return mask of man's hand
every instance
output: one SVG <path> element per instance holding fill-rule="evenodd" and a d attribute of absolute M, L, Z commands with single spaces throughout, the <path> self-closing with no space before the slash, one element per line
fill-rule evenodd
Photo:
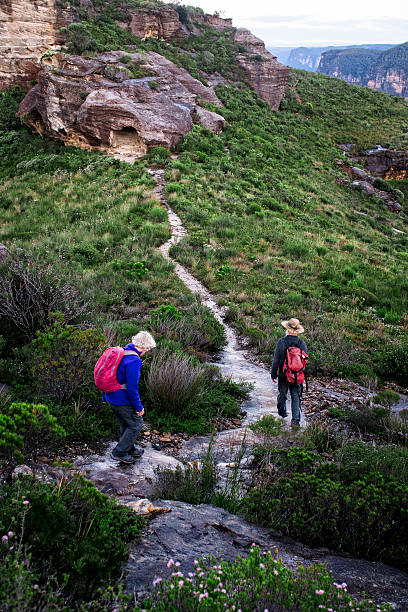
<path fill-rule="evenodd" d="M 143 408 L 141 412 L 137 412 L 136 414 L 141 417 L 142 416 L 144 415 L 144 410 Z"/>

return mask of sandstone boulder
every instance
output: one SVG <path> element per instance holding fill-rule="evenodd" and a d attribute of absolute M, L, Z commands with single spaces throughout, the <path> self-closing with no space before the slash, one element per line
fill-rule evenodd
<path fill-rule="evenodd" d="M 358 167 L 354 166 L 355 167 L 351 167 L 351 174 L 356 177 L 356 178 L 365 181 L 369 181 L 374 179 L 367 173 L 367 172 L 362 169 Z"/>
<path fill-rule="evenodd" d="M 193 113 L 197 114 L 207 128 L 219 133 L 225 125 L 224 119 L 219 115 L 198 107 L 198 98 L 220 106 L 219 101 L 213 90 L 192 77 L 187 71 L 154 52 L 146 54 L 137 53 L 131 55 L 131 62 L 121 63 L 125 53 L 119 51 L 106 53 L 94 58 L 88 58 L 58 54 L 43 62 L 38 83 L 27 95 L 20 106 L 19 113 L 27 124 L 40 133 L 47 133 L 62 140 L 67 144 L 89 149 L 93 148 L 127 156 L 143 156 L 151 146 L 159 145 L 171 148 L 193 127 Z M 132 66 L 150 76 L 132 78 Z"/>
<path fill-rule="evenodd" d="M 353 187 L 361 189 L 362 192 L 367 194 L 368 195 L 374 195 L 372 194 L 376 193 L 376 189 L 373 186 L 369 181 L 353 181 L 352 186 L 353 184 Z"/>
<path fill-rule="evenodd" d="M 196 107 L 196 114 L 199 118 L 200 122 L 202 125 L 216 134 L 220 134 L 224 128 L 226 123 L 224 117 L 217 113 L 211 112 L 201 107 Z"/>

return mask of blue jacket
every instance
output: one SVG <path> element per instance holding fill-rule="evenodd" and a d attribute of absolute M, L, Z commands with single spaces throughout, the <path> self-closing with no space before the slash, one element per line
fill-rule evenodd
<path fill-rule="evenodd" d="M 141 358 L 138 356 L 140 353 L 132 343 L 126 345 L 125 350 L 130 350 L 135 351 L 137 355 L 128 355 L 123 358 L 117 370 L 117 379 L 120 384 L 126 384 L 127 389 L 123 389 L 110 393 L 104 392 L 102 399 L 112 405 L 129 405 L 134 407 L 137 412 L 141 412 L 143 408 L 139 395 L 138 387 L 142 362 Z"/>

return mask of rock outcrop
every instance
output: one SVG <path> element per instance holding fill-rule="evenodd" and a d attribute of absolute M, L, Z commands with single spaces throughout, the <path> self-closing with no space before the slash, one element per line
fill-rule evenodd
<path fill-rule="evenodd" d="M 180 21 L 178 12 L 170 7 L 163 6 L 157 9 L 147 8 L 140 8 L 130 12 L 130 22 L 129 26 L 132 34 L 144 40 L 148 38 L 153 38 L 161 40 L 169 40 L 173 39 L 178 40 L 183 39 L 189 36 L 189 31 Z M 126 28 L 128 24 L 124 24 Z"/>
<path fill-rule="evenodd" d="M 271 54 L 265 47 L 263 41 L 255 36 L 249 30 L 242 28 L 235 30 L 234 39 L 237 44 L 245 48 L 246 53 L 238 55 L 238 63 L 244 71 L 251 87 L 261 98 L 268 102 L 272 110 L 278 109 L 290 77 L 290 69 L 277 61 L 276 57 Z"/>
<path fill-rule="evenodd" d="M 274 536 L 267 529 L 248 523 L 244 520 L 222 509 L 203 504 L 194 506 L 178 501 L 155 501 L 156 516 L 149 524 L 140 542 L 132 547 L 126 570 L 126 591 L 140 595 L 151 590 L 153 580 L 157 578 L 170 577 L 174 569 L 167 566 L 170 557 L 181 564 L 179 569 L 185 574 L 197 571 L 193 561 L 203 556 L 213 556 L 218 559 L 234 560 L 239 556 L 247 556 L 253 543 L 263 550 L 279 550 L 277 554 L 286 566 L 295 572 L 299 563 L 306 566 L 316 563 L 326 564 L 335 581 L 347 583 L 348 592 L 359 599 L 364 597 L 363 592 L 370 597 L 375 597 L 378 604 L 391 602 L 393 609 L 401 612 L 406 609 L 408 593 L 408 576 L 403 572 L 381 563 L 354 559 L 332 554 L 326 549 L 311 548 L 295 542 L 289 538 Z M 133 502 L 131 497 L 120 501 L 129 507 Z M 159 506 L 163 507 L 163 514 L 158 514 Z"/>
<path fill-rule="evenodd" d="M 220 115 L 199 108 L 198 99 L 221 105 L 213 90 L 192 77 L 187 71 L 154 52 L 131 55 L 131 62 L 122 63 L 121 59 L 127 54 L 119 51 L 106 53 L 94 58 L 74 56 L 55 55 L 43 62 L 37 85 L 28 93 L 20 106 L 19 113 L 26 123 L 40 133 L 45 133 L 63 140 L 67 145 L 103 150 L 116 155 L 143 156 L 151 146 L 160 145 L 170 148 L 192 129 L 194 112 L 207 127 L 219 133 L 225 122 Z M 141 78 L 132 78 L 132 68 L 147 75 Z"/>
<path fill-rule="evenodd" d="M 345 179 L 340 179 L 339 182 L 344 185 L 350 185 L 354 188 L 360 190 L 364 193 L 371 196 L 374 195 L 384 202 L 386 207 L 393 212 L 400 214 L 402 210 L 402 205 L 396 199 L 394 192 L 385 191 L 378 187 L 375 180 L 379 173 L 374 171 L 379 167 L 374 163 L 371 168 L 367 165 L 368 172 L 356 166 L 347 165 L 342 159 L 336 160 L 337 165 L 353 179 L 351 182 Z M 368 156 L 371 153 L 382 153 L 387 151 L 384 149 L 365 152 Z M 346 147 L 345 151 L 346 157 L 350 155 L 347 151 L 347 145 L 342 145 L 342 148 Z M 374 176 L 370 173 L 373 172 Z M 398 153 L 394 151 L 393 153 Z"/>
<path fill-rule="evenodd" d="M 380 148 L 367 151 L 364 152 L 362 157 L 366 162 L 366 167 L 368 171 L 378 177 L 387 179 L 406 180 L 408 177 L 408 150 L 398 150 L 384 149 L 380 147 Z"/>

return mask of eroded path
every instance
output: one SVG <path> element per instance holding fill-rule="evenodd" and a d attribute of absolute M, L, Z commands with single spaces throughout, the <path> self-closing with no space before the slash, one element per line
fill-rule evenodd
<path fill-rule="evenodd" d="M 140 542 L 133 545 L 126 570 L 126 589 L 136 595 L 147 591 L 156 577 L 168 576 L 172 571 L 166 567 L 170 557 L 181 562 L 181 571 L 192 571 L 194 559 L 204 555 L 212 555 L 233 560 L 239 555 L 245 555 L 253 542 L 265 550 L 279 549 L 279 555 L 290 568 L 295 569 L 298 563 L 309 564 L 318 561 L 326 563 L 338 582 L 347 582 L 350 592 L 360 598 L 363 591 L 377 598 L 377 602 L 392 602 L 394 610 L 408 610 L 408 575 L 386 565 L 332 555 L 325 549 L 309 548 L 284 537 L 274 537 L 265 529 L 251 524 L 221 509 L 207 505 L 194 506 L 178 501 L 160 501 L 155 503 L 155 510 L 148 498 L 154 488 L 156 468 L 175 468 L 184 466 L 179 459 L 154 450 L 149 443 L 142 458 L 132 466 L 122 466 L 110 460 L 110 451 L 116 443 L 112 442 L 103 454 L 77 458 L 75 465 L 103 491 L 115 496 L 117 500 L 141 514 L 151 514 L 152 518 Z M 277 415 L 276 405 L 277 387 L 272 385 L 269 372 L 252 361 L 240 346 L 236 333 L 224 320 L 224 312 L 209 291 L 185 268 L 175 261 L 175 272 L 191 291 L 200 295 L 202 302 L 208 306 L 225 328 L 228 342 L 216 364 L 224 374 L 236 381 L 244 380 L 254 384 L 253 391 L 243 407 L 247 414 L 240 428 L 216 433 L 213 449 L 221 475 L 225 476 L 245 436 L 248 447 L 255 437 L 247 426 L 267 414 Z M 171 246 L 178 243 L 187 234 L 178 216 L 172 211 L 164 196 L 164 170 L 151 170 L 150 174 L 158 181 L 154 191 L 156 196 L 167 209 L 172 233 L 171 239 L 160 248 L 163 256 L 170 259 L 169 253 Z M 184 442 L 179 457 L 188 461 L 202 457 L 210 441 L 210 436 L 199 436 Z M 247 451 L 242 467 L 243 474 L 251 461 Z"/>

